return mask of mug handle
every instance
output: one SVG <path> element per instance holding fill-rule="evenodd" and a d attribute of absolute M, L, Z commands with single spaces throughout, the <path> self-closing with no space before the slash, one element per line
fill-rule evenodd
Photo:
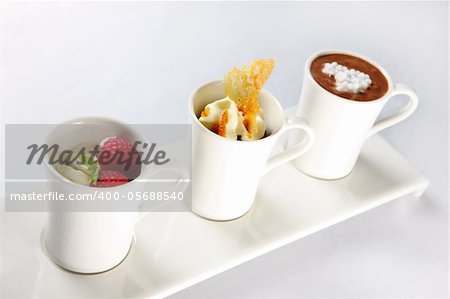
<path fill-rule="evenodd" d="M 276 167 L 281 165 L 300 156 L 306 152 L 312 145 L 314 140 L 314 133 L 312 129 L 309 125 L 307 121 L 303 119 L 297 119 L 293 122 L 286 119 L 285 124 L 281 130 L 280 135 L 290 130 L 297 129 L 305 131 L 307 135 L 306 140 L 303 140 L 299 143 L 291 148 L 287 149 L 280 153 L 273 156 L 268 159 L 264 173 L 264 174 Z"/>
<path fill-rule="evenodd" d="M 190 179 L 185 178 L 189 178 L 189 174 L 187 170 L 186 165 L 182 162 L 178 160 L 172 159 L 172 166 L 170 167 L 159 168 L 150 172 L 150 175 L 143 179 L 151 179 L 158 175 L 159 173 L 170 172 L 177 174 L 181 178 L 172 186 L 166 192 L 184 192 L 188 187 L 190 183 Z M 146 216 L 153 212 L 149 211 L 142 211 L 142 207 L 146 204 L 144 203 L 139 206 L 138 211 L 137 217 L 135 223 L 139 222 L 141 220 Z M 161 204 L 158 205 L 158 208 L 168 204 L 161 200 Z M 179 166 L 173 166 L 174 164 Z"/>
<path fill-rule="evenodd" d="M 418 105 L 418 99 L 417 95 L 414 90 L 406 85 L 402 84 L 395 84 L 392 92 L 390 96 L 389 100 L 396 95 L 407 95 L 409 98 L 409 102 L 398 112 L 381 120 L 377 121 L 369 132 L 368 137 L 373 135 L 384 129 L 394 125 L 400 122 L 410 116 L 416 109 Z"/>

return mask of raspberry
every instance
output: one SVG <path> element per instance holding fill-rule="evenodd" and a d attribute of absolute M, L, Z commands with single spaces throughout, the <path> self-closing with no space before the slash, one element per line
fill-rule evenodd
<path fill-rule="evenodd" d="M 129 180 L 125 175 L 118 171 L 106 170 L 102 170 L 96 184 L 91 182 L 91 186 L 96 187 L 112 187 L 124 184 L 128 182 Z"/>
<path fill-rule="evenodd" d="M 105 138 L 100 144 L 100 151 L 99 162 L 103 169 L 117 169 L 117 165 L 125 165 L 131 153 L 132 149 L 132 145 L 128 141 L 121 137 L 114 137 Z"/>

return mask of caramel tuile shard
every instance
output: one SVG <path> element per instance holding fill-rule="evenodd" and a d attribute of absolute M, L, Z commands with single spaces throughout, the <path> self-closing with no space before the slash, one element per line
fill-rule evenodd
<path fill-rule="evenodd" d="M 261 108 L 258 101 L 259 93 L 263 86 L 270 76 L 275 65 L 275 59 L 262 59 L 253 61 L 250 65 L 246 66 L 242 69 L 234 68 L 225 76 L 224 82 L 225 92 L 228 97 L 236 103 L 239 110 L 243 112 L 245 126 L 250 135 L 253 135 L 257 129 L 256 122 L 256 117 Z"/>

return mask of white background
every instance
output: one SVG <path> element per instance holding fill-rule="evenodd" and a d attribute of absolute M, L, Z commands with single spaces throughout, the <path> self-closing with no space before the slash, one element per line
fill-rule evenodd
<path fill-rule="evenodd" d="M 376 297 L 442 297 L 447 295 L 448 245 L 447 225 L 448 79 L 448 3 L 200 3 L 55 3 L 1 3 L 0 8 L 0 58 L 2 123 L 55 123 L 78 116 L 102 115 L 133 123 L 187 123 L 187 98 L 196 86 L 205 81 L 221 77 L 234 65 L 240 66 L 256 58 L 275 57 L 278 64 L 266 87 L 287 107 L 295 105 L 300 94 L 304 62 L 310 54 L 320 49 L 341 48 L 356 51 L 371 57 L 385 67 L 395 81 L 410 84 L 420 96 L 420 106 L 412 118 L 381 133 L 431 180 L 431 185 L 421 200 L 405 197 L 265 255 L 177 294 L 172 298 L 300 297 L 304 298 L 333 297 L 357 298 Z M 402 100 L 398 99 L 386 108 L 385 114 L 398 108 Z"/>

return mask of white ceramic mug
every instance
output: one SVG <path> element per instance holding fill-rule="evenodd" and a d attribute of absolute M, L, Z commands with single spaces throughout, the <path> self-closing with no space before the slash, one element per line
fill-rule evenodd
<path fill-rule="evenodd" d="M 134 232 L 134 224 L 149 212 L 139 211 L 142 201 L 135 201 L 136 212 L 71 212 L 63 211 L 49 212 L 46 224 L 43 233 L 43 239 L 46 252 L 55 263 L 68 270 L 79 273 L 97 273 L 109 270 L 118 265 L 126 257 L 132 243 Z M 127 137 L 130 141 L 148 142 L 146 138 L 125 125 L 110 119 L 94 117 L 86 117 L 66 122 L 72 126 L 59 126 L 49 134 L 47 144 L 58 144 L 62 150 L 73 148 L 83 143 L 97 144 L 106 137 L 115 136 Z M 145 184 L 137 181 L 141 179 L 152 179 L 159 170 L 149 165 L 141 164 L 141 173 L 135 180 L 122 185 L 106 188 L 101 188 L 86 186 L 74 183 L 63 176 L 51 165 L 46 161 L 49 178 L 49 187 L 50 191 L 66 194 L 90 194 L 105 192 L 126 195 L 130 192 L 145 191 Z M 187 185 L 179 182 L 172 186 L 171 191 L 177 190 L 183 191 Z M 162 171 L 176 171 L 180 177 L 188 174 L 176 169 L 166 169 Z M 86 129 L 83 124 L 95 125 L 90 129 Z"/>
<path fill-rule="evenodd" d="M 393 84 L 391 79 L 385 70 L 371 59 L 352 52 L 339 50 L 330 50 L 316 53 L 306 60 L 303 87 L 295 117 L 304 118 L 309 122 L 315 133 L 315 141 L 310 150 L 293 162 L 298 169 L 311 176 L 323 179 L 337 179 L 345 177 L 352 171 L 364 143 L 372 135 L 405 119 L 414 112 L 418 104 L 418 99 L 416 93 L 406 85 L 400 84 Z M 345 99 L 326 90 L 317 83 L 310 72 L 311 63 L 315 58 L 328 54 L 345 54 L 358 57 L 370 63 L 378 68 L 388 81 L 388 89 L 385 95 L 378 99 L 370 101 L 357 101 Z M 409 96 L 409 103 L 398 112 L 381 120 L 375 121 L 386 104 L 393 96 L 401 94 Z M 295 138 L 292 142 L 295 143 Z"/>
<path fill-rule="evenodd" d="M 224 89 L 222 81 L 216 80 L 202 85 L 194 91 L 189 102 L 189 109 L 192 126 L 192 162 L 193 166 L 192 175 L 192 211 L 205 218 L 213 220 L 232 220 L 245 214 L 250 208 L 254 200 L 258 184 L 261 176 L 271 169 L 295 158 L 301 155 L 309 149 L 312 144 L 314 134 L 307 123 L 302 120 L 292 123 L 287 123 L 282 107 L 273 95 L 266 90 L 261 90 L 259 101 L 264 113 L 268 136 L 262 139 L 253 141 L 242 141 L 230 140 L 220 136 L 207 129 L 198 119 L 201 112 L 207 104 L 225 97 Z M 301 143 L 288 150 L 269 158 L 270 153 L 279 136 L 290 129 L 296 129 L 304 131 L 308 137 Z"/>

